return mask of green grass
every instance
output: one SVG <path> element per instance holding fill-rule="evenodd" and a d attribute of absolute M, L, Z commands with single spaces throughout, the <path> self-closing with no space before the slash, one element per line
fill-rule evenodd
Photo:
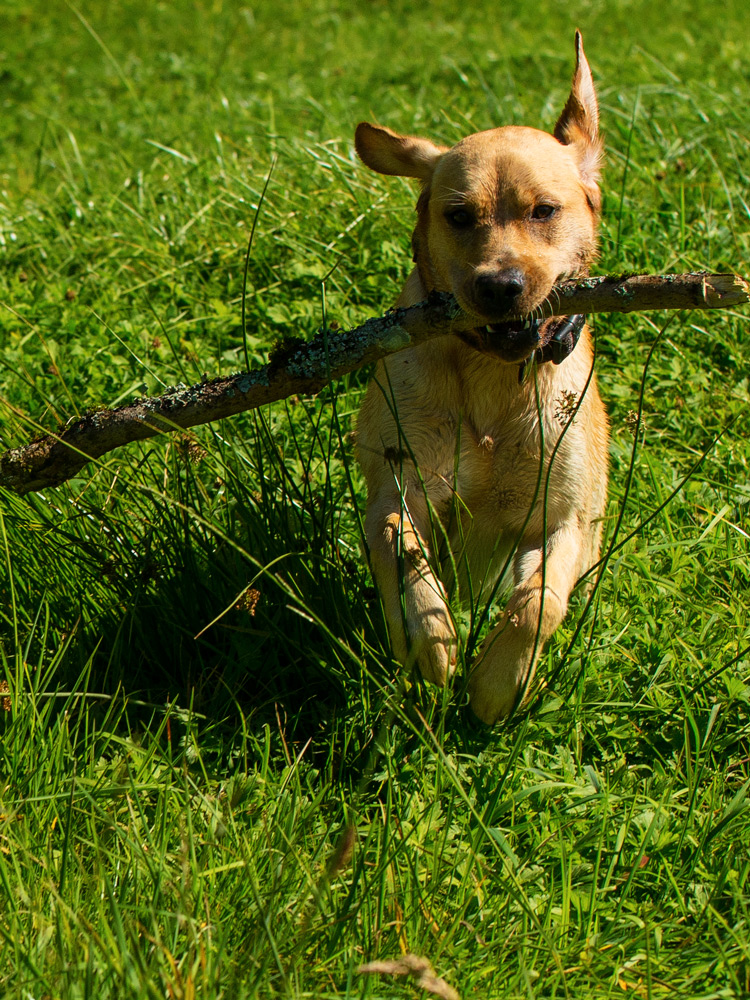
<path fill-rule="evenodd" d="M 350 438 L 368 372 L 357 373 L 327 391 L 181 436 L 124 448 L 65 486 L 26 498 L 0 497 L 0 651 L 8 692 L 0 717 L 0 994 L 15 998 L 417 997 L 409 981 L 356 975 L 360 962 L 419 953 L 465 998 L 742 997 L 750 994 L 750 624 L 750 457 L 746 313 L 602 317 L 597 323 L 600 380 L 613 423 L 607 566 L 589 612 L 580 599 L 542 658 L 549 686 L 527 714 L 491 732 L 474 725 L 462 701 L 463 675 L 447 693 L 400 676 L 359 544 L 364 493 Z M 750 169 L 750 14 L 741 2 L 658 5 L 632 0 L 580 4 L 573 21 L 564 4 L 286 3 L 27 3 L 11 0 L 0 15 L 0 445 L 12 448 L 94 406 L 244 367 L 286 332 L 309 337 L 326 316 L 348 325 L 385 310 L 408 272 L 414 191 L 408 182 L 370 175 L 352 155 L 353 126 L 364 117 L 449 142 L 474 129 L 519 122 L 550 128 L 566 97 L 578 25 L 598 84 L 607 149 L 601 271 L 750 268 L 747 192 Z M 242 295 L 246 243 L 259 210 L 250 259 L 244 339 Z M 637 439 L 629 414 L 641 410 Z"/>

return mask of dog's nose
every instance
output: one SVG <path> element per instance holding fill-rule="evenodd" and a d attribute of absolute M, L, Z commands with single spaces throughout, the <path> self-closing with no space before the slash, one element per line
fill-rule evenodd
<path fill-rule="evenodd" d="M 508 312 L 512 309 L 515 301 L 523 292 L 525 288 L 525 276 L 519 268 L 509 268 L 504 270 L 488 273 L 482 273 L 477 276 L 475 285 L 478 304 L 488 311 Z"/>

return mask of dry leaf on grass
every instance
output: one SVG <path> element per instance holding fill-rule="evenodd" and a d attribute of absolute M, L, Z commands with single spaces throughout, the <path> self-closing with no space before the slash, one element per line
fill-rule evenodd
<path fill-rule="evenodd" d="M 441 978 L 437 977 L 429 961 L 425 958 L 411 954 L 407 954 L 397 960 L 375 961 L 360 966 L 356 971 L 360 974 L 373 974 L 414 977 L 417 986 L 441 1000 L 460 1000 L 459 994 Z"/>

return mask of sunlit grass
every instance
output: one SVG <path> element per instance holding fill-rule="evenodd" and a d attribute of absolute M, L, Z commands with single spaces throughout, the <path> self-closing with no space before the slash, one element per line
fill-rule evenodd
<path fill-rule="evenodd" d="M 361 549 L 362 485 L 351 435 L 368 373 L 355 373 L 328 390 L 173 438 L 125 447 L 60 489 L 0 502 L 0 984 L 3 997 L 417 997 L 408 981 L 357 975 L 360 962 L 416 952 L 465 997 L 741 997 L 749 994 L 748 877 L 750 492 L 745 314 L 676 315 L 645 364 L 665 317 L 612 316 L 597 320 L 598 372 L 613 424 L 606 567 L 590 607 L 579 597 L 539 665 L 549 685 L 527 714 L 492 732 L 475 725 L 462 702 L 463 676 L 445 693 L 399 674 Z M 57 4 L 43 10 L 15 0 L 0 17 L 0 382 L 2 447 L 13 447 L 91 407 L 238 369 L 263 360 L 279 335 L 310 336 L 325 316 L 346 326 L 387 308 L 409 270 L 414 188 L 362 170 L 351 151 L 354 124 L 368 118 L 449 143 L 471 130 L 514 121 L 550 128 L 566 96 L 578 25 L 599 87 L 608 158 L 600 271 L 748 270 L 748 16 L 741 4 L 684 4 L 672 14 L 643 3 L 584 4 L 571 20 L 564 6 L 367 4 Z M 241 325 L 245 251 L 256 214 L 244 320 Z"/>

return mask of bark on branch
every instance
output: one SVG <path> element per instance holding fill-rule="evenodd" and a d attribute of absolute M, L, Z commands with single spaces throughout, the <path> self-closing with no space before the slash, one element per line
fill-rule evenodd
<path fill-rule="evenodd" d="M 140 399 L 114 409 L 96 409 L 68 423 L 58 434 L 51 434 L 0 455 L 0 486 L 20 495 L 59 485 L 75 476 L 85 464 L 126 443 L 213 421 L 297 394 L 316 394 L 329 382 L 365 364 L 438 336 L 471 328 L 477 323 L 461 311 L 450 294 L 433 294 L 424 304 L 393 310 L 350 331 L 322 331 L 309 343 L 298 341 L 274 349 L 268 364 L 253 371 L 219 378 L 188 387 L 180 385 L 159 396 Z M 750 301 L 750 285 L 736 274 L 694 274 L 599 277 L 559 283 L 541 310 L 544 316 L 673 309 L 711 309 L 742 305 Z"/>

